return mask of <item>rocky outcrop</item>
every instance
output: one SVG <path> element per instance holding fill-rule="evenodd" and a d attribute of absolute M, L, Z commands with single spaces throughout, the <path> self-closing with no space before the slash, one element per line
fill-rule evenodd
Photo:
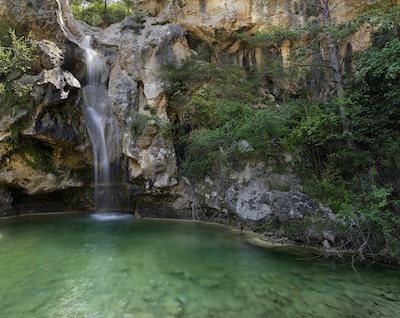
<path fill-rule="evenodd" d="M 43 70 L 48 70 L 55 69 L 63 65 L 65 58 L 65 53 L 53 42 L 49 40 L 41 40 L 36 43 L 35 50 L 35 55 L 36 57 L 33 62 L 32 68 L 34 71 L 39 73 Z"/>
<path fill-rule="evenodd" d="M 135 1 L 135 12 L 145 16 L 157 16 L 159 20 L 182 25 L 188 31 L 188 37 L 193 49 L 200 44 L 209 46 L 217 62 L 230 61 L 240 65 L 247 62 L 260 62 L 263 53 L 260 49 L 250 52 L 248 48 L 243 48 L 233 35 L 237 32 L 247 32 L 251 34 L 258 31 L 282 26 L 291 27 L 302 25 L 313 20 L 318 21 L 320 12 L 315 0 L 300 1 L 250 0 L 207 0 L 155 1 Z M 335 22 L 346 21 L 353 16 L 360 10 L 358 1 L 348 1 L 330 0 L 330 7 L 335 8 L 332 12 L 332 17 Z M 284 43 L 277 48 L 284 58 L 288 56 L 288 43 Z M 354 43 L 354 48 L 364 45 L 359 36 Z"/>
<path fill-rule="evenodd" d="M 63 70 L 58 67 L 49 70 L 45 70 L 41 72 L 36 80 L 36 84 L 32 91 L 31 95 L 34 97 L 36 104 L 41 108 L 45 108 L 57 104 L 61 103 L 68 98 L 71 91 L 81 88 L 79 81 L 68 71 Z"/>
<path fill-rule="evenodd" d="M 19 30 L 27 31 L 31 32 L 40 39 L 45 39 L 54 41 L 58 38 L 65 38 L 58 23 L 57 12 L 58 6 L 56 0 L 41 0 L 21 1 L 15 2 L 4 0 L 0 0 L 0 15 L 1 21 L 13 28 L 18 27 Z"/>
<path fill-rule="evenodd" d="M 65 47 L 66 39 L 60 28 L 57 16 L 57 1 L 22 1 L 12 4 L 8 1 L 0 1 L 0 16 L 12 26 L 23 32 L 29 30 L 38 40 L 34 48 L 36 56 L 31 65 L 30 75 L 14 74 L 16 87 L 24 88 L 17 94 L 10 92 L 0 97 L 2 104 L 0 126 L 0 184 L 5 188 L 4 193 L 12 196 L 18 191 L 20 202 L 22 193 L 28 197 L 85 186 L 91 183 L 90 179 L 85 178 L 91 170 L 92 162 L 86 130 L 82 121 L 81 111 L 77 104 L 81 85 L 77 78 L 64 67 L 68 58 Z M 13 205 L 22 203 L 14 200 Z"/>
<path fill-rule="evenodd" d="M 129 178 L 134 182 L 135 179 L 146 180 L 146 187 L 161 188 L 174 185 L 177 181 L 172 177 L 176 172 L 176 161 L 174 147 L 171 141 L 163 136 L 163 130 L 169 123 L 166 109 L 167 103 L 163 93 L 164 85 L 161 74 L 165 63 L 179 62 L 179 60 L 189 55 L 189 49 L 184 36 L 185 30 L 181 26 L 172 24 L 160 25 L 151 19 L 141 20 L 135 15 L 124 20 L 121 26 L 121 41 L 118 47 L 118 54 L 113 61 L 113 67 L 110 75 L 109 92 L 114 112 L 122 128 L 122 152 L 127 157 Z"/>
<path fill-rule="evenodd" d="M 162 126 L 157 124 L 154 120 L 148 120 L 145 124 L 143 131 L 136 139 L 134 136 L 127 134 L 124 137 L 124 150 L 128 159 L 128 167 L 129 177 L 133 183 L 138 178 L 145 183 L 145 188 L 150 190 L 153 188 L 161 188 L 174 185 L 178 182 L 172 177 L 176 172 L 176 161 L 174 147 L 172 141 L 163 137 L 161 130 Z"/>
<path fill-rule="evenodd" d="M 260 225 L 266 220 L 276 219 L 283 224 L 295 220 L 301 220 L 307 215 L 320 214 L 320 207 L 314 203 L 312 199 L 300 192 L 301 188 L 296 176 L 290 172 L 281 174 L 273 172 L 273 165 L 263 162 L 247 162 L 242 169 L 236 169 L 230 172 L 225 167 L 225 177 L 217 176 L 214 179 L 208 178 L 200 185 L 196 185 L 196 194 L 203 199 L 203 206 L 209 208 L 216 210 L 225 215 L 234 214 L 247 224 L 256 225 Z"/>

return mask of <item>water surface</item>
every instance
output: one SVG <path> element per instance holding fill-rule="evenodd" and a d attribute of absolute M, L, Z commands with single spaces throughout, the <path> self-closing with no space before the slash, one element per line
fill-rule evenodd
<path fill-rule="evenodd" d="M 400 274 L 398 270 L 378 267 L 367 268 L 358 265 L 356 273 L 349 265 L 342 262 L 310 257 L 252 245 L 247 240 L 247 236 L 224 227 L 186 222 L 135 219 L 128 215 L 108 214 L 82 215 L 52 215 L 0 220 L 0 317 L 242 317 L 333 317 L 400 317 Z"/>

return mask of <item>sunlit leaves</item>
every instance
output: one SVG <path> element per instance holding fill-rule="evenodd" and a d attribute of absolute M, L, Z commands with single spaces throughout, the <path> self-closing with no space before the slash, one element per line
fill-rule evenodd
<path fill-rule="evenodd" d="M 93 0 L 89 1 L 75 0 L 70 2 L 70 7 L 73 14 L 76 19 L 84 21 L 90 25 L 97 26 L 103 24 L 103 23 L 110 24 L 118 22 L 124 19 L 128 15 L 132 13 L 133 4 L 134 0 Z"/>
<path fill-rule="evenodd" d="M 386 44 L 383 48 L 373 47 L 361 53 L 358 62 L 358 78 L 362 78 L 367 79 L 368 77 L 375 78 L 384 78 L 388 80 L 398 78 L 400 73 L 400 38 L 395 38 L 386 43 Z"/>
<path fill-rule="evenodd" d="M 19 37 L 15 33 L 15 31 L 10 29 L 9 31 L 10 43 L 12 43 L 8 46 L 2 46 L 0 42 L 0 92 L 4 92 L 6 88 L 7 83 L 10 81 L 7 77 L 11 75 L 13 72 L 18 71 L 25 73 L 30 69 L 30 63 L 34 58 L 33 49 L 35 42 L 32 35 Z"/>

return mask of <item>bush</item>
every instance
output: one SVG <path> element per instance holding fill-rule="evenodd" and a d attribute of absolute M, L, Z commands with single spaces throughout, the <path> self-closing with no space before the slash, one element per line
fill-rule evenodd
<path fill-rule="evenodd" d="M 221 168 L 220 164 L 224 157 L 224 153 L 223 149 L 232 143 L 230 139 L 221 129 L 210 130 L 204 129 L 192 131 L 189 136 L 185 138 L 185 142 L 186 146 L 184 152 L 184 156 L 181 160 L 180 170 L 180 174 L 188 177 L 193 180 L 202 180 L 212 172 L 213 168 L 219 169 Z"/>
<path fill-rule="evenodd" d="M 36 41 L 34 40 L 32 35 L 18 37 L 13 29 L 9 29 L 9 45 L 5 46 L 0 46 L 0 93 L 4 93 L 7 89 L 10 91 L 18 92 L 18 87 L 13 88 L 11 85 L 14 82 L 8 78 L 13 73 L 17 71 L 21 72 L 21 75 L 29 71 L 30 67 L 30 62 L 34 59 L 33 48 Z M 24 91 L 23 87 L 20 88 Z"/>

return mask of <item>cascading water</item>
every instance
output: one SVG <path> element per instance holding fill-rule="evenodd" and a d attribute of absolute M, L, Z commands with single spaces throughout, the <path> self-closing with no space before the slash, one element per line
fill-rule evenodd
<path fill-rule="evenodd" d="M 59 9 L 58 16 L 60 25 L 66 37 L 85 51 L 86 59 L 86 84 L 83 89 L 83 111 L 84 121 L 91 139 L 94 164 L 95 198 L 96 211 L 108 211 L 113 209 L 111 188 L 116 179 L 118 166 L 119 150 L 119 137 L 117 125 L 113 115 L 106 85 L 104 84 L 106 81 L 102 79 L 102 75 L 107 73 L 105 59 L 91 47 L 91 38 L 82 34 L 72 18 L 65 0 L 57 0 Z M 72 30 L 68 25 L 73 25 Z"/>
<path fill-rule="evenodd" d="M 87 84 L 83 89 L 83 110 L 84 120 L 91 140 L 94 163 L 95 187 L 95 194 L 96 210 L 108 210 L 112 209 L 110 197 L 111 197 L 111 184 L 113 180 L 111 174 L 111 161 L 117 162 L 119 150 L 118 131 L 117 126 L 111 108 L 111 103 L 108 95 L 107 88 L 101 81 L 101 74 L 106 71 L 105 62 L 97 52 L 90 47 L 90 37 L 86 36 L 80 46 L 85 50 L 86 58 L 86 76 Z"/>

